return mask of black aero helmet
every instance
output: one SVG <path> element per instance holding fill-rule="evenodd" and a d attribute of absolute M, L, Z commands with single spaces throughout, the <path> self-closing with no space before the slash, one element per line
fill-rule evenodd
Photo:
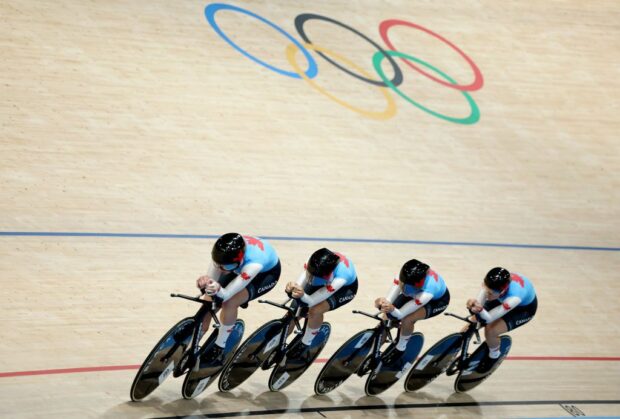
<path fill-rule="evenodd" d="M 211 254 L 212 256 L 213 262 L 219 265 L 227 265 L 236 263 L 240 263 L 243 258 L 245 249 L 245 242 L 242 236 L 237 233 L 227 233 L 218 238 L 213 246 Z"/>
<path fill-rule="evenodd" d="M 307 271 L 314 276 L 324 278 L 330 275 L 336 268 L 340 260 L 338 255 L 326 248 L 321 248 L 313 253 L 309 259 L 307 265 Z"/>
<path fill-rule="evenodd" d="M 499 292 L 504 290 L 510 281 L 510 272 L 503 268 L 499 267 L 495 267 L 489 271 L 486 275 L 484 279 L 484 284 L 489 288 L 495 291 Z"/>
<path fill-rule="evenodd" d="M 405 284 L 412 285 L 417 283 L 424 279 L 429 269 L 429 266 L 415 259 L 413 259 L 406 262 L 402 267 L 400 271 L 399 278 L 400 281 Z"/>

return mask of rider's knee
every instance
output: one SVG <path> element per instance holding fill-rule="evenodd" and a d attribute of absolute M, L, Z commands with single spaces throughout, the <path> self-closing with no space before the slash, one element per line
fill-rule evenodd
<path fill-rule="evenodd" d="M 308 317 L 317 317 L 323 315 L 325 311 L 320 305 L 316 305 L 318 306 L 310 307 L 308 313 Z"/>
<path fill-rule="evenodd" d="M 224 301 L 221 306 L 223 311 L 226 312 L 230 310 L 236 309 L 239 306 L 232 300 L 226 300 L 228 301 Z"/>
<path fill-rule="evenodd" d="M 500 321 L 496 321 L 492 323 L 485 326 L 485 334 L 493 336 L 496 336 L 500 334 L 502 330 Z"/>

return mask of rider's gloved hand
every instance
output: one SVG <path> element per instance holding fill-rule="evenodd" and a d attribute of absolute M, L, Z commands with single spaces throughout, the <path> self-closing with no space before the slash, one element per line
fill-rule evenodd
<path fill-rule="evenodd" d="M 394 312 L 395 307 L 393 304 L 388 301 L 386 301 L 386 302 L 382 304 L 380 308 L 381 312 L 386 313 L 391 313 L 393 310 Z"/>
<path fill-rule="evenodd" d="M 197 288 L 201 289 L 205 289 L 210 282 L 213 281 L 212 278 L 207 275 L 203 275 L 205 276 L 202 276 L 197 279 L 196 284 Z"/>
<path fill-rule="evenodd" d="M 472 314 L 479 313 L 483 308 L 480 304 L 476 299 L 469 299 L 466 304 L 466 307 Z"/>
<path fill-rule="evenodd" d="M 218 282 L 214 281 L 212 281 L 207 284 L 205 292 L 207 293 L 205 294 L 212 296 L 216 294 L 220 290 L 221 286 Z"/>
<path fill-rule="evenodd" d="M 305 294 L 303 290 L 299 286 L 295 285 L 292 290 L 291 293 L 292 298 L 299 299 Z"/>
<path fill-rule="evenodd" d="M 375 308 L 380 309 L 384 304 L 388 303 L 387 299 L 382 297 L 381 298 L 377 298 L 374 303 L 375 307 Z"/>
<path fill-rule="evenodd" d="M 285 289 L 285 293 L 287 294 L 289 298 L 293 298 L 292 293 L 296 285 L 294 282 L 288 282 L 286 285 Z"/>

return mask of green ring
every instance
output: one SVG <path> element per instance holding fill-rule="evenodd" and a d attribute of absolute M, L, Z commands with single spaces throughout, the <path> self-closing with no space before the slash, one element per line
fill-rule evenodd
<path fill-rule="evenodd" d="M 385 57 L 385 54 L 407 59 L 415 62 L 435 72 L 451 83 L 456 85 L 458 83 L 449 76 L 433 66 L 413 56 L 397 51 L 386 50 L 384 55 L 383 51 L 374 54 L 372 59 L 374 68 L 386 85 L 404 99 L 421 110 L 441 119 L 456 123 L 468 125 L 478 122 L 480 118 L 480 112 L 478 107 L 475 102 L 466 91 L 461 91 L 467 100 L 471 108 L 471 114 L 465 118 L 456 118 L 441 114 L 423 106 L 412 99 L 397 88 L 385 75 L 381 67 L 381 62 Z"/>

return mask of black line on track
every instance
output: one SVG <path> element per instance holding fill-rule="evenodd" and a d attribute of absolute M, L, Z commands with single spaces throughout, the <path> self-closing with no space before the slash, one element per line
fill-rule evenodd
<path fill-rule="evenodd" d="M 312 413 L 343 411 L 374 410 L 403 409 L 422 409 L 431 408 L 454 407 L 495 406 L 519 406 L 536 405 L 587 404 L 591 405 L 604 404 L 620 404 L 620 400 L 531 400 L 529 401 L 510 401 L 466 402 L 426 403 L 421 403 L 401 404 L 389 406 L 383 404 L 379 405 L 343 406 L 287 409 L 274 409 L 247 411 L 217 413 L 195 414 L 184 416 L 170 416 L 155 418 L 155 419 L 208 418 L 221 418 L 265 415 Z"/>

